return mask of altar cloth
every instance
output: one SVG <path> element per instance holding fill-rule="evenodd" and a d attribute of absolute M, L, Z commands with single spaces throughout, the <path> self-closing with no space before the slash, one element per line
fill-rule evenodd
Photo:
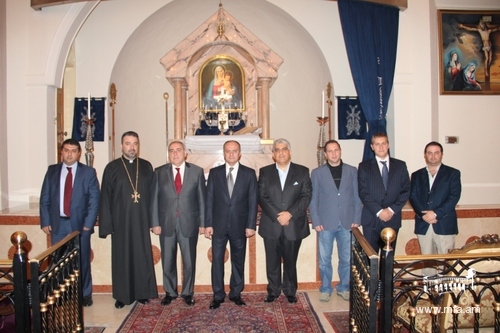
<path fill-rule="evenodd" d="M 199 136 L 186 136 L 184 140 L 185 145 L 188 150 L 192 152 L 200 151 L 209 152 L 223 152 L 223 145 L 226 141 L 233 140 L 238 141 L 240 144 L 242 152 L 261 152 L 262 148 L 260 143 L 260 139 L 259 135 L 251 134 L 243 134 L 245 135 L 213 136 L 215 135 Z"/>

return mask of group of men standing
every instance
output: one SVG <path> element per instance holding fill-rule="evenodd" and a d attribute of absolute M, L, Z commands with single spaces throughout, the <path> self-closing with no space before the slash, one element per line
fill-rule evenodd
<path fill-rule="evenodd" d="M 312 171 L 313 196 L 310 207 L 312 224 L 318 235 L 319 270 L 322 282 L 320 289 L 320 301 L 327 302 L 333 290 L 331 285 L 332 275 L 332 253 L 333 243 L 336 238 L 339 258 L 338 273 L 340 281 L 337 287 L 337 294 L 349 301 L 351 227 L 362 225 L 364 236 L 377 254 L 383 246 L 380 234 L 384 228 L 389 227 L 398 232 L 401 227 L 403 206 L 410 200 L 415 213 L 415 228 L 422 254 L 444 254 L 454 247 L 455 236 L 458 232 L 457 217 L 455 209 L 461 194 L 460 171 L 442 164 L 443 146 L 435 141 L 428 143 L 424 150 L 425 167 L 414 172 L 410 179 L 406 163 L 389 156 L 390 144 L 386 133 L 375 133 L 371 140 L 371 148 L 374 153 L 374 158 L 362 161 L 357 169 L 342 162 L 340 144 L 334 140 L 326 142 L 324 150 L 327 163 Z M 432 266 L 423 270 L 423 275 L 433 275 L 437 272 Z M 392 244 L 395 249 L 397 237 Z"/>
<path fill-rule="evenodd" d="M 240 306 L 247 305 L 241 296 L 244 286 L 244 275 L 247 239 L 255 235 L 258 205 L 260 203 L 262 211 L 259 233 L 264 239 L 268 282 L 268 297 L 264 300 L 271 303 L 283 292 L 291 304 L 296 302 L 297 279 L 296 262 L 301 240 L 309 234 L 306 212 L 311 196 L 311 185 L 308 168 L 291 163 L 291 148 L 288 140 L 280 139 L 273 144 L 273 157 L 277 163 L 261 169 L 258 181 L 254 170 L 240 163 L 241 147 L 237 141 L 229 140 L 223 146 L 223 154 L 225 163 L 210 170 L 206 186 L 202 169 L 185 161 L 187 154 L 183 142 L 174 141 L 169 144 L 169 163 L 156 169 L 151 209 L 153 232 L 159 235 L 162 248 L 163 283 L 166 294 L 161 303 L 166 306 L 178 297 L 176 261 L 176 246 L 181 249 L 184 272 L 181 295 L 187 305 L 195 305 L 193 297 L 196 259 L 196 246 L 199 233 L 212 241 L 212 265 L 211 274 L 213 299 L 208 308 L 217 309 L 225 301 L 226 295 L 224 280 L 224 259 L 228 242 L 230 247 L 231 274 L 229 284 L 229 300 Z M 178 173 L 181 185 L 178 191 L 174 185 Z M 281 259 L 285 265 L 281 271 Z"/>
<path fill-rule="evenodd" d="M 43 183 L 40 200 L 41 227 L 54 244 L 75 230 L 80 230 L 83 294 L 83 306 L 92 306 L 92 283 L 90 271 L 90 238 L 99 211 L 99 237 L 112 236 L 112 286 L 116 309 L 137 301 L 144 304 L 150 299 L 158 297 L 149 230 L 159 236 L 162 260 L 164 297 L 160 304 L 168 305 L 179 296 L 177 276 L 177 249 L 182 253 L 183 278 L 180 296 L 189 307 L 195 304 L 194 291 L 197 245 L 199 234 L 211 240 L 212 267 L 211 274 L 213 298 L 209 309 L 218 309 L 226 296 L 224 285 L 224 256 L 229 242 L 231 265 L 229 300 L 239 306 L 246 305 L 241 296 L 244 286 L 244 273 L 247 239 L 255 235 L 258 204 L 262 211 L 258 234 L 263 238 L 266 257 L 267 291 L 265 302 L 272 302 L 283 293 L 290 304 L 297 302 L 297 259 L 302 240 L 310 234 L 307 212 L 309 206 L 313 228 L 318 232 L 319 265 L 321 280 L 320 301 L 327 302 L 332 292 L 332 250 L 336 238 L 339 256 L 337 295 L 349 301 L 351 227 L 362 225 L 364 236 L 376 252 L 381 248 L 380 231 L 387 226 L 398 231 L 401 226 L 401 210 L 409 198 L 416 213 L 415 228 L 423 253 L 444 253 L 454 246 L 454 237 L 458 232 L 455 207 L 460 197 L 460 171 L 442 164 L 442 146 L 436 142 L 428 143 L 423 154 L 428 166 L 415 172 L 410 180 L 405 162 L 389 157 L 389 143 L 386 133 L 374 134 L 371 144 L 375 157 L 359 164 L 358 169 L 342 162 L 340 144 L 334 140 L 328 141 L 323 148 L 327 163 L 313 170 L 311 176 L 307 167 L 291 162 L 291 144 L 285 139 L 275 139 L 272 149 L 274 163 L 260 169 L 258 180 L 254 170 L 240 163 L 241 147 L 237 141 L 229 140 L 223 146 L 224 164 L 211 169 L 206 183 L 202 168 L 186 161 L 187 151 L 182 141 L 172 141 L 168 147 L 168 163 L 153 170 L 149 162 L 139 157 L 139 136 L 131 131 L 123 134 L 121 140 L 122 156 L 106 165 L 100 191 L 95 170 L 79 162 L 81 148 L 78 141 L 71 139 L 64 141 L 61 148 L 62 162 L 49 167 Z"/>

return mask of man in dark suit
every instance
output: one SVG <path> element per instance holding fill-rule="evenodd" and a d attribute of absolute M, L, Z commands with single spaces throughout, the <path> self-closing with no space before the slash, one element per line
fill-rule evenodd
<path fill-rule="evenodd" d="M 178 296 L 177 285 L 177 245 L 180 249 L 183 263 L 183 277 L 181 297 L 185 300 L 187 305 L 191 306 L 195 304 L 193 297 L 196 265 L 196 251 L 198 239 L 198 234 L 204 233 L 205 213 L 205 201 L 206 189 L 203 169 L 193 164 L 185 162 L 187 154 L 183 143 L 179 141 L 174 141 L 169 144 L 168 153 L 169 163 L 159 167 L 154 172 L 151 203 L 152 215 L 152 230 L 154 234 L 159 235 L 162 254 L 163 280 L 163 285 L 166 295 L 160 304 L 167 305 Z"/>
<path fill-rule="evenodd" d="M 212 286 L 214 297 L 209 307 L 211 309 L 217 309 L 224 300 L 226 294 L 224 290 L 224 258 L 227 242 L 230 244 L 231 268 L 229 299 L 239 306 L 246 305 L 241 296 L 244 286 L 244 267 L 246 252 L 246 239 L 255 235 L 258 199 L 257 177 L 254 170 L 239 163 L 241 152 L 240 143 L 231 139 L 224 144 L 223 149 L 225 164 L 211 169 L 208 177 L 206 205 L 205 237 L 212 240 Z"/>
<path fill-rule="evenodd" d="M 91 234 L 93 233 L 99 207 L 99 187 L 95 169 L 78 162 L 81 155 L 81 145 L 76 139 L 66 139 L 61 146 L 61 153 L 62 163 L 50 165 L 46 173 L 41 190 L 39 207 L 41 228 L 46 234 L 51 236 L 51 245 L 55 244 L 74 231 L 80 231 L 80 247 L 82 280 L 83 298 L 83 306 L 89 306 L 93 305 L 92 294 L 91 261 Z"/>
<path fill-rule="evenodd" d="M 383 133 L 375 133 L 372 138 L 371 143 L 371 147 L 375 155 L 373 159 L 367 160 L 360 163 L 358 169 L 358 178 L 359 196 L 363 204 L 361 221 L 364 236 L 377 253 L 383 245 L 380 235 L 382 229 L 389 227 L 393 228 L 397 233 L 401 227 L 402 209 L 408 200 L 410 193 L 410 180 L 407 168 L 406 163 L 402 161 L 389 156 L 389 143 L 387 134 Z M 396 240 L 393 241 L 393 247 L 395 248 Z"/>
<path fill-rule="evenodd" d="M 426 145 L 424 152 L 424 156 L 427 166 L 414 172 L 411 178 L 411 188 L 410 201 L 415 212 L 415 234 L 417 234 L 422 254 L 447 254 L 448 250 L 454 248 L 455 237 L 458 232 L 457 214 L 455 208 L 461 196 L 461 175 L 459 170 L 442 164 L 443 149 L 440 143 L 433 141 Z M 432 268 L 424 268 L 424 275 L 434 275 L 436 271 Z"/>
<path fill-rule="evenodd" d="M 273 144 L 273 158 L 276 163 L 259 169 L 259 201 L 262 211 L 262 215 L 259 227 L 259 235 L 263 236 L 266 256 L 266 267 L 268 283 L 267 289 L 268 295 L 264 302 L 272 302 L 279 297 L 282 291 L 290 303 L 297 303 L 296 294 L 298 284 L 296 264 L 299 250 L 302 240 L 310 234 L 306 210 L 311 200 L 312 194 L 312 186 L 308 168 L 291 162 L 291 145 L 286 139 L 276 139 Z M 281 263 L 283 259 L 283 273 Z"/>

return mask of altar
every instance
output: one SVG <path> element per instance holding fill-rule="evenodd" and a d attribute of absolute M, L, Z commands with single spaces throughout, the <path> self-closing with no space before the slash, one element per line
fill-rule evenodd
<path fill-rule="evenodd" d="M 270 89 L 278 77 L 278 71 L 283 61 L 281 57 L 237 20 L 233 17 L 219 3 L 219 10 L 215 13 L 161 58 L 160 62 L 165 70 L 165 77 L 174 87 L 174 113 L 173 140 L 181 140 L 189 138 L 189 133 L 193 136 L 215 136 L 223 132 L 226 137 L 240 131 L 248 126 L 260 128 L 260 139 L 270 139 Z"/>
<path fill-rule="evenodd" d="M 241 135 L 214 135 L 192 136 L 186 136 L 184 141 L 188 154 L 187 161 L 196 164 L 204 169 L 206 179 L 210 169 L 217 166 L 224 164 L 223 147 L 224 143 L 229 140 L 234 140 L 240 143 L 242 156 L 241 155 L 240 163 L 255 170 L 258 176 L 259 168 L 273 163 L 272 154 L 272 140 L 263 140 L 256 134 L 243 134 Z"/>

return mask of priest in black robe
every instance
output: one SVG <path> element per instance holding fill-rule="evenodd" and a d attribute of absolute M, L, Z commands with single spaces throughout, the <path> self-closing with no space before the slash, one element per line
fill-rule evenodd
<path fill-rule="evenodd" d="M 103 174 L 101 190 L 99 218 L 99 238 L 105 238 L 111 234 L 112 252 L 112 290 L 116 309 L 137 301 L 145 305 L 149 299 L 158 297 L 150 235 L 150 215 L 149 211 L 150 199 L 150 189 L 153 178 L 153 168 L 149 162 L 137 156 L 139 149 L 139 138 L 136 132 L 127 132 L 122 135 L 121 144 L 122 156 L 107 165 Z"/>

